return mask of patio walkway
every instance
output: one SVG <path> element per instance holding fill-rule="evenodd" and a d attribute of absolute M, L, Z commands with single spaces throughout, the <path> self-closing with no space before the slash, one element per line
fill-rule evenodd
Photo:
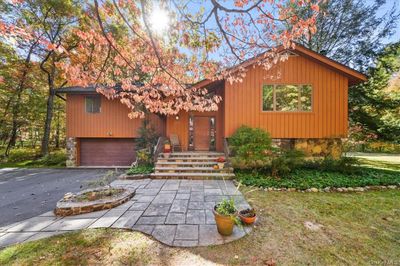
<path fill-rule="evenodd" d="M 54 235 L 87 228 L 124 228 L 139 231 L 151 235 L 162 243 L 172 246 L 187 247 L 215 245 L 226 243 L 241 238 L 251 231 L 252 227 L 235 227 L 233 235 L 226 237 L 221 236 L 217 231 L 212 209 L 216 202 L 224 198 L 233 197 L 239 209 L 250 207 L 242 194 L 237 190 L 232 181 L 216 180 L 157 180 L 145 179 L 143 180 L 118 180 L 113 182 L 112 186 L 128 187 L 136 190 L 136 195 L 128 202 L 115 208 L 108 210 L 61 218 L 56 216 L 51 212 L 0 228 L 0 247 L 2 247 L 21 242 L 35 240 Z"/>

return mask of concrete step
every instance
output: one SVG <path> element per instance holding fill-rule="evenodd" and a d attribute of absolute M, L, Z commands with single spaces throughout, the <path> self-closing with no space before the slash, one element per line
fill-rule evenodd
<path fill-rule="evenodd" d="M 183 166 L 212 166 L 217 164 L 217 162 L 212 161 L 194 162 L 186 162 L 180 161 L 182 162 L 170 161 L 160 161 L 160 160 L 156 162 L 156 167 L 161 166 L 178 166 L 176 167 Z"/>
<path fill-rule="evenodd" d="M 170 154 L 170 157 L 217 157 L 217 158 L 225 155 L 223 154 L 225 153 L 215 152 L 174 152 Z M 159 156 L 160 158 L 164 158 L 164 153 L 160 153 Z"/>
<path fill-rule="evenodd" d="M 214 169 L 213 167 L 155 167 L 155 172 L 190 172 L 197 173 L 218 172 L 231 173 L 233 172 L 233 168 Z"/>
<path fill-rule="evenodd" d="M 172 157 L 166 158 L 160 157 L 159 156 L 158 161 L 214 161 L 219 157 Z"/>
<path fill-rule="evenodd" d="M 235 175 L 232 173 L 152 173 L 151 176 L 152 178 L 163 179 L 232 179 Z"/>

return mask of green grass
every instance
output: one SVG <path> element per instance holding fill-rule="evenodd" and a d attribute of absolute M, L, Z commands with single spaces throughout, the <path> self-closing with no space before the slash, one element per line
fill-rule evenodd
<path fill-rule="evenodd" d="M 244 188 L 243 192 L 258 213 L 259 219 L 257 225 L 249 235 L 237 241 L 218 246 L 181 249 L 168 247 L 140 233 L 121 230 L 106 229 L 86 230 L 57 236 L 47 239 L 12 246 L 0 251 L 0 265 L 136 265 L 263 265 L 273 260 L 279 265 L 395 265 L 400 257 L 400 223 L 399 214 L 400 190 L 393 190 L 358 193 L 290 193 L 253 191 L 249 188 Z M 304 226 L 305 221 L 323 225 L 320 230 L 311 231 Z"/>
<path fill-rule="evenodd" d="M 358 160 L 362 166 L 370 167 L 371 168 L 384 169 L 388 169 L 393 170 L 400 171 L 400 164 L 395 163 L 391 162 L 382 161 L 378 160 L 371 160 L 363 158 L 358 158 Z"/>
<path fill-rule="evenodd" d="M 38 150 L 26 148 L 20 148 L 18 149 L 12 150 L 8 158 L 0 160 L 0 168 L 12 167 L 35 168 L 52 168 L 65 167 L 66 158 L 65 151 L 61 150 L 51 152 L 48 156 L 40 157 Z"/>

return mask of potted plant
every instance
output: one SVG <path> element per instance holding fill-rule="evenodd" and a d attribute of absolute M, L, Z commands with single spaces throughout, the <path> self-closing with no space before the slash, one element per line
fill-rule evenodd
<path fill-rule="evenodd" d="M 165 158 L 169 158 L 170 157 L 171 149 L 171 145 L 169 141 L 167 141 L 169 140 L 165 141 L 164 146 L 164 156 Z"/>
<path fill-rule="evenodd" d="M 234 225 L 236 224 L 240 224 L 240 221 L 237 216 L 237 210 L 234 203 L 233 199 L 228 200 L 224 198 L 221 202 L 215 205 L 213 211 L 218 231 L 221 235 L 228 236 L 232 234 Z"/>
<path fill-rule="evenodd" d="M 242 222 L 248 225 L 252 224 L 255 222 L 257 215 L 256 217 L 256 213 L 254 209 L 255 208 L 248 209 L 250 208 L 239 211 L 239 216 Z"/>
<path fill-rule="evenodd" d="M 218 165 L 219 169 L 223 169 L 226 161 L 224 157 L 218 157 L 216 160 L 216 161 Z"/>

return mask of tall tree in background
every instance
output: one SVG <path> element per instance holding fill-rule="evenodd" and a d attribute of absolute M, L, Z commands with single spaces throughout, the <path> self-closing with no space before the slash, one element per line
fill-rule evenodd
<path fill-rule="evenodd" d="M 27 67 L 34 56 L 34 62 L 39 66 L 46 78 L 48 90 L 46 109 L 46 115 L 44 121 L 43 135 L 41 143 L 41 153 L 43 156 L 48 154 L 51 126 L 54 110 L 54 100 L 57 88 L 63 87 L 68 81 L 62 80 L 60 71 L 57 65 L 59 62 L 68 58 L 67 52 L 76 46 L 76 41 L 70 37 L 71 28 L 77 27 L 80 16 L 80 11 L 81 2 L 73 0 L 26 0 L 24 1 L 6 2 L 2 3 L 4 19 L 5 23 L 1 29 L 6 41 L 12 45 L 16 43 L 16 47 L 19 54 L 26 54 L 27 59 L 25 63 Z M 9 149 L 15 145 L 16 133 L 18 125 L 14 123 L 6 155 L 8 155 Z M 17 100 L 13 111 L 17 117 L 21 106 L 19 101 L 22 89 L 17 90 L 16 98 Z M 26 67 L 23 73 L 29 74 L 33 70 Z M 21 80 L 22 85 L 24 80 L 22 75 Z"/>
<path fill-rule="evenodd" d="M 385 0 L 374 0 L 371 5 L 364 0 L 329 0 L 320 4 L 320 12 L 317 18 L 316 24 L 318 31 L 309 38 L 302 38 L 299 42 L 303 45 L 319 53 L 324 54 L 333 59 L 341 63 L 354 68 L 365 73 L 369 66 L 373 65 L 375 59 L 378 54 L 385 46 L 384 42 L 394 34 L 399 18 L 399 11 L 395 0 L 391 9 L 387 13 L 379 14 L 386 2 Z M 302 8 L 297 8 L 296 14 L 301 17 L 308 17 L 310 10 Z"/>
<path fill-rule="evenodd" d="M 400 142 L 400 84 L 396 83 L 396 77 L 398 80 L 400 68 L 400 42 L 387 46 L 378 56 L 375 66 L 370 68 L 368 72 L 369 79 L 367 83 L 352 87 L 349 91 L 350 116 L 353 124 L 360 124 L 376 134 L 382 139 Z"/>

